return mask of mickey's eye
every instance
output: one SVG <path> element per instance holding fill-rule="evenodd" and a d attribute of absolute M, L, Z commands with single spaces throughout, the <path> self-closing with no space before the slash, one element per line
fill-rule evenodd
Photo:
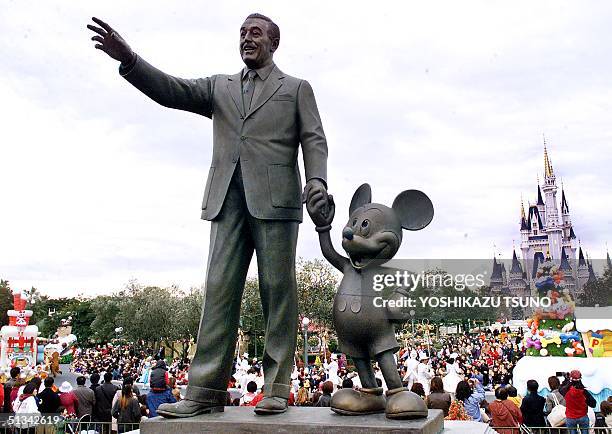
<path fill-rule="evenodd" d="M 361 222 L 361 226 L 360 231 L 361 235 L 365 237 L 369 236 L 370 230 L 371 224 L 370 226 L 370 221 L 366 219 L 365 219 Z"/>
<path fill-rule="evenodd" d="M 352 223 L 352 226 L 356 226 L 357 222 L 357 219 L 355 218 Z"/>

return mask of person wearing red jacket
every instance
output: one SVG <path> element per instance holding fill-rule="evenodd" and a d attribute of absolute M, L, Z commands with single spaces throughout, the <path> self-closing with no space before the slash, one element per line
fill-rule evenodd
<path fill-rule="evenodd" d="M 560 393 L 564 396 L 566 405 L 566 425 L 570 430 L 570 434 L 575 434 L 579 432 L 587 434 L 589 428 L 588 407 L 596 407 L 596 401 L 592 395 L 586 389 L 581 380 L 581 372 L 578 370 L 572 370 L 569 376 L 569 382 L 566 381 L 560 388 Z"/>
<path fill-rule="evenodd" d="M 498 387 L 495 391 L 496 400 L 489 404 L 489 410 L 491 413 L 491 426 L 500 434 L 512 434 L 518 431 L 519 426 L 522 422 L 522 415 L 520 410 L 515 404 L 508 400 L 508 393 L 506 387 Z M 499 428 L 501 427 L 506 429 Z"/>

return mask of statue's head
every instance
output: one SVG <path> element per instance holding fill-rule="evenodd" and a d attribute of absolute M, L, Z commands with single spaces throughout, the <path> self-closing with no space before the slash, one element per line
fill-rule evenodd
<path fill-rule="evenodd" d="M 246 66 L 251 69 L 256 69 L 268 65 L 272 62 L 273 54 L 278 47 L 280 39 L 280 29 L 269 17 L 256 13 L 248 16 L 240 29 L 240 39 L 239 48 L 242 59 Z"/>
<path fill-rule="evenodd" d="M 368 184 L 364 184 L 356 190 L 351 201 L 349 212 L 349 220 L 343 230 L 343 238 L 342 245 L 355 269 L 362 269 L 375 264 L 379 265 L 392 259 L 400 247 L 402 240 L 402 229 L 416 231 L 424 228 L 432 221 L 434 213 L 433 205 L 426 194 L 417 190 L 406 190 L 399 194 L 394 201 L 392 207 L 377 203 L 371 203 L 371 189 Z"/>

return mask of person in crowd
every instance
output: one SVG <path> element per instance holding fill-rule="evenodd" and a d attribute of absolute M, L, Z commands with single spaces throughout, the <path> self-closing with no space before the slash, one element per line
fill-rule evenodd
<path fill-rule="evenodd" d="M 571 434 L 575 434 L 580 431 L 583 434 L 587 434 L 589 427 L 588 407 L 596 407 L 596 400 L 585 387 L 581 381 L 582 377 L 580 370 L 572 370 L 569 375 L 569 379 L 560 388 L 560 393 L 564 396 L 566 404 L 566 426 L 569 430 Z"/>
<path fill-rule="evenodd" d="M 309 404 L 309 392 L 307 388 L 305 386 L 303 382 L 300 382 L 300 386 L 298 390 L 297 398 L 296 403 L 297 406 L 308 406 Z"/>
<path fill-rule="evenodd" d="M 322 386 L 321 390 L 322 394 L 317 401 L 315 405 L 317 407 L 331 407 L 331 400 L 334 387 L 332 381 L 325 381 Z"/>
<path fill-rule="evenodd" d="M 549 390 L 551 391 L 546 397 L 545 407 L 545 411 L 544 411 L 546 415 L 550 414 L 553 408 L 558 404 L 565 406 L 565 399 L 563 395 L 559 392 L 560 382 L 559 378 L 556 376 L 550 376 L 548 379 Z"/>
<path fill-rule="evenodd" d="M 5 384 L 3 389 L 4 391 L 4 400 L 3 398 L 4 405 L 4 412 L 8 413 L 12 412 L 12 404 L 11 395 L 12 389 L 20 375 L 21 371 L 19 367 L 14 367 L 10 369 L 10 377 Z"/>
<path fill-rule="evenodd" d="M 424 400 L 426 395 L 425 390 L 423 384 L 419 382 L 414 382 L 410 390 L 414 393 L 421 397 Z"/>
<path fill-rule="evenodd" d="M 528 394 L 523 399 L 520 407 L 521 413 L 523 416 L 523 423 L 529 427 L 543 427 L 546 425 L 544 415 L 544 408 L 546 399 L 538 394 L 539 385 L 536 380 L 529 380 L 527 383 L 527 388 Z"/>
<path fill-rule="evenodd" d="M 165 360 L 160 359 L 156 361 L 156 364 L 151 371 L 150 378 L 150 385 L 151 389 L 164 390 L 168 387 L 169 383 L 169 378 L 168 369 L 166 365 Z"/>
<path fill-rule="evenodd" d="M 419 363 L 417 369 L 416 382 L 420 382 L 427 395 L 429 392 L 429 384 L 434 375 L 433 370 L 429 363 L 430 362 L 429 357 L 424 351 L 419 358 Z"/>
<path fill-rule="evenodd" d="M 518 395 L 518 393 L 517 389 L 513 386 L 511 385 L 507 385 L 509 386 L 506 386 L 508 393 L 508 400 L 513 403 L 519 408 L 521 407 L 522 397 Z"/>
<path fill-rule="evenodd" d="M 612 402 L 608 401 L 603 401 L 600 405 L 600 410 L 601 414 L 604 419 L 605 426 L 609 428 L 612 428 Z"/>
<path fill-rule="evenodd" d="M 141 420 L 145 418 L 147 418 L 151 417 L 150 414 L 148 404 L 147 405 L 147 400 L 148 394 L 144 394 L 140 396 L 139 395 L 138 399 L 141 412 Z"/>
<path fill-rule="evenodd" d="M 176 377 L 170 375 L 168 379 L 169 383 L 169 387 L 172 393 L 172 394 L 177 402 L 181 400 L 181 393 L 179 387 L 177 387 L 177 381 Z"/>
<path fill-rule="evenodd" d="M 472 420 L 480 422 L 482 421 L 482 415 L 480 409 L 480 402 L 485 399 L 485 390 L 477 379 L 472 379 L 468 381 L 463 380 L 458 383 L 455 395 L 456 400 L 462 401 L 466 412 L 470 416 Z"/>
<path fill-rule="evenodd" d="M 4 384 L 0 384 L 0 406 L 1 404 L 0 412 L 4 412 L 5 394 L 5 386 Z"/>
<path fill-rule="evenodd" d="M 264 397 L 264 389 L 265 385 L 264 385 L 251 401 L 249 405 L 252 406 L 256 406 Z M 288 402 L 288 406 L 290 406 L 294 404 L 290 402 L 289 403 L 290 399 L 289 398 Z"/>
<path fill-rule="evenodd" d="M 459 367 L 459 363 L 455 363 L 455 357 L 450 357 L 446 363 L 446 374 L 443 379 L 444 390 L 451 393 L 455 391 L 457 385 L 463 378 L 464 371 Z"/>
<path fill-rule="evenodd" d="M 495 391 L 495 401 L 489 404 L 489 409 L 491 416 L 491 426 L 494 427 L 495 431 L 500 434 L 516 434 L 521 423 L 522 415 L 518 407 L 513 403 L 508 400 L 508 390 L 504 387 L 500 386 Z"/>
<path fill-rule="evenodd" d="M 59 389 L 60 394 L 59 396 L 61 404 L 69 415 L 77 415 L 78 403 L 78 399 L 74 392 L 72 385 L 68 381 L 64 381 L 61 385 Z"/>
<path fill-rule="evenodd" d="M 36 396 L 37 402 L 38 404 L 38 399 L 37 394 L 43 389 L 42 385 L 42 381 L 41 377 L 37 376 L 35 376 L 29 381 L 34 384 L 36 391 Z M 20 394 L 23 393 L 22 389 L 21 391 L 20 389 Z"/>
<path fill-rule="evenodd" d="M 95 404 L 95 392 L 90 388 L 86 386 L 86 376 L 79 376 L 76 380 L 77 386 L 73 392 L 77 399 L 78 400 L 77 411 L 76 413 L 78 418 L 80 418 L 85 415 L 92 415 Z"/>
<path fill-rule="evenodd" d="M 13 403 L 12 406 L 17 417 L 15 424 L 19 434 L 35 434 L 37 422 L 32 418 L 39 414 L 39 412 L 35 396 L 37 392 L 36 383 L 29 382 L 24 387 L 23 391 Z M 23 419 L 19 418 L 21 415 Z"/>
<path fill-rule="evenodd" d="M 103 422 L 110 424 L 112 417 L 111 413 L 113 400 L 118 387 L 112 384 L 112 373 L 107 371 L 104 375 L 104 383 L 99 386 L 95 391 L 94 421 Z M 102 426 L 105 433 L 110 431 L 110 426 L 106 424 Z"/>
<path fill-rule="evenodd" d="M 251 401 L 255 398 L 257 389 L 257 385 L 255 381 L 249 381 L 246 387 L 247 391 L 242 397 L 240 401 L 240 405 L 243 406 L 249 406 L 251 405 Z"/>
<path fill-rule="evenodd" d="M 354 384 L 352 379 L 350 378 L 344 378 L 342 381 L 342 386 L 340 386 L 344 389 L 352 389 L 354 388 Z"/>
<path fill-rule="evenodd" d="M 149 417 L 156 417 L 159 405 L 166 403 L 174 403 L 178 401 L 173 393 L 173 388 L 169 387 L 170 382 L 164 360 L 158 360 L 150 375 L 150 391 L 147 395 L 146 401 L 149 412 Z"/>
<path fill-rule="evenodd" d="M 23 373 L 20 373 L 19 377 L 17 378 L 12 387 L 10 393 L 11 411 L 15 411 L 12 405 L 18 397 L 19 395 L 26 383 L 25 376 Z"/>
<path fill-rule="evenodd" d="M 90 386 L 91 390 L 95 392 L 95 389 L 101 385 L 99 384 L 100 378 L 100 374 L 96 372 L 90 375 Z"/>
<path fill-rule="evenodd" d="M 452 401 L 450 393 L 444 391 L 444 386 L 442 378 L 436 375 L 431 381 L 430 388 L 431 393 L 425 399 L 428 408 L 433 409 L 439 409 L 443 410 L 445 418 L 449 415 L 449 409 Z"/>
<path fill-rule="evenodd" d="M 51 413 L 58 413 L 61 403 L 59 395 L 53 388 L 54 384 L 54 378 L 50 376 L 44 379 L 44 389 L 37 396 L 39 401 L 38 406 L 39 411 L 44 414 Z"/>
<path fill-rule="evenodd" d="M 141 411 L 138 399 L 133 392 L 133 385 L 129 383 L 123 385 L 120 398 L 114 403 L 112 410 L 112 416 L 117 419 L 118 433 L 122 433 L 135 430 L 140 422 L 141 418 Z"/>

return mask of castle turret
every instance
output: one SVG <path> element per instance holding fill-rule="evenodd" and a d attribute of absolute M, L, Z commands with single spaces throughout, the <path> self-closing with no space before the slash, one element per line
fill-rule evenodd
<path fill-rule="evenodd" d="M 576 281 L 573 274 L 573 270 L 568 256 L 566 252 L 566 248 L 562 248 L 562 255 L 560 265 L 560 269 L 563 273 L 564 278 L 563 287 L 569 289 L 570 293 L 575 294 L 576 288 Z"/>
<path fill-rule="evenodd" d="M 542 189 L 545 196 L 545 226 L 548 237 L 551 259 L 559 262 L 561 258 L 563 228 L 559 220 L 559 215 L 557 206 L 556 195 L 557 190 L 556 179 L 550 159 L 547 152 L 546 144 L 544 141 L 544 184 Z"/>
<path fill-rule="evenodd" d="M 515 250 L 513 250 L 513 254 L 512 263 L 509 275 L 508 283 L 509 289 L 513 296 L 520 296 L 527 295 L 527 291 L 528 287 L 525 274 L 522 266 L 518 258 Z"/>
<path fill-rule="evenodd" d="M 587 262 L 585 259 L 584 253 L 580 245 L 579 248 L 578 261 L 577 274 L 576 272 L 577 278 L 577 283 L 579 290 L 585 285 L 588 280 L 589 276 L 589 270 Z"/>
<path fill-rule="evenodd" d="M 493 267 L 491 275 L 490 284 L 491 291 L 496 292 L 501 292 L 504 285 L 504 279 L 502 265 L 498 261 L 494 254 L 493 263 Z"/>

